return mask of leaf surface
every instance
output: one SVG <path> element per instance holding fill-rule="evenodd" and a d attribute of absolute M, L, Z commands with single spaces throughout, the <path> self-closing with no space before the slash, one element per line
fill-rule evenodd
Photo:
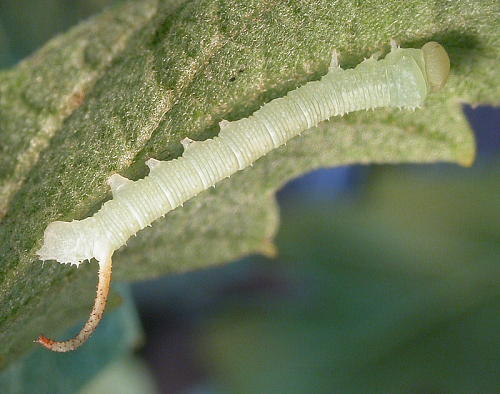
<path fill-rule="evenodd" d="M 453 69 L 446 89 L 429 97 L 425 107 L 412 113 L 389 110 L 356 113 L 330 121 L 308 131 L 214 188 L 206 191 L 143 231 L 115 256 L 116 278 L 128 280 L 193 269 L 232 260 L 255 251 L 270 254 L 279 218 L 273 193 L 290 179 L 318 167 L 363 163 L 429 162 L 448 161 L 470 166 L 474 157 L 474 139 L 461 110 L 461 103 L 498 103 L 499 74 L 495 70 L 499 60 L 498 9 L 497 1 L 456 1 L 451 3 L 368 1 L 364 2 L 298 1 L 147 1 L 127 2 L 101 14 L 49 42 L 44 48 L 11 70 L 0 73 L 0 285 L 0 366 L 28 350 L 37 334 L 56 335 L 85 313 L 93 299 L 96 264 L 86 264 L 77 270 L 54 263 L 41 264 L 35 256 L 47 224 L 55 220 L 81 219 L 96 211 L 110 194 L 105 180 L 115 172 L 135 180 L 146 175 L 145 160 L 151 157 L 167 161 L 181 154 L 181 138 L 202 140 L 218 134 L 218 121 L 246 117 L 268 101 L 326 73 L 333 47 L 340 51 L 342 66 L 351 67 L 378 50 L 387 49 L 391 37 L 406 47 L 417 47 L 430 40 L 440 41 L 449 51 Z"/>

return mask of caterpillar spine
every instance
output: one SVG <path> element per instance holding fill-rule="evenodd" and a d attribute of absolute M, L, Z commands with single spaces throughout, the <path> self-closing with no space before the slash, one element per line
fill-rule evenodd
<path fill-rule="evenodd" d="M 256 160 L 306 130 L 329 118 L 355 111 L 382 107 L 415 108 L 422 106 L 429 91 L 439 90 L 445 84 L 449 70 L 449 58 L 443 47 L 436 42 L 429 42 L 420 49 L 403 49 L 393 45 L 391 51 L 383 60 L 367 59 L 353 69 L 342 70 L 338 65 L 338 54 L 334 52 L 329 72 L 318 81 L 310 82 L 280 98 L 271 101 L 248 117 L 233 122 L 221 121 L 219 136 L 205 141 L 193 141 L 187 138 L 181 141 L 185 151 L 180 158 L 165 162 L 150 158 L 146 163 L 150 170 L 149 176 L 134 182 L 116 174 L 111 176 L 108 181 L 114 198 L 106 202 L 94 216 L 79 221 L 65 222 L 58 221 L 50 223 L 44 232 L 44 244 L 37 253 L 42 260 L 54 259 L 61 263 L 79 264 L 84 260 L 97 259 L 99 263 L 99 283 L 95 306 L 90 318 L 78 336 L 68 341 L 57 342 L 40 335 L 37 341 L 48 349 L 62 352 L 76 349 L 88 338 L 97 325 L 104 309 L 111 275 L 111 257 L 114 251 L 124 245 L 131 236 L 194 196 L 232 174 L 249 166 Z"/>

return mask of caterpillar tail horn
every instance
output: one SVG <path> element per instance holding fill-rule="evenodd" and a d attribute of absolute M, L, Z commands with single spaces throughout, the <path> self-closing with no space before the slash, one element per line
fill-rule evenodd
<path fill-rule="evenodd" d="M 35 341 L 51 351 L 58 352 L 68 352 L 76 349 L 84 343 L 85 343 L 95 330 L 102 318 L 105 308 L 109 291 L 112 271 L 112 260 L 110 255 L 109 258 L 103 263 L 99 262 L 99 277 L 95 302 L 93 308 L 87 321 L 81 330 L 74 338 L 64 341 L 55 341 L 42 335 Z"/>

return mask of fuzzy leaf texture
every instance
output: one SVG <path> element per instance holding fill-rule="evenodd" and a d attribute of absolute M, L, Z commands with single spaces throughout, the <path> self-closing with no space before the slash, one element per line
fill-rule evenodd
<path fill-rule="evenodd" d="M 33 339 L 42 332 L 55 337 L 88 313 L 93 302 L 97 265 L 85 264 L 78 269 L 49 262 L 42 265 L 34 253 L 41 246 L 44 229 L 51 221 L 81 219 L 93 213 L 111 195 L 105 180 L 115 172 L 135 180 L 147 174 L 145 160 L 151 157 L 166 161 L 182 154 L 181 141 L 185 136 L 200 141 L 218 134 L 218 121 L 244 118 L 268 101 L 326 73 L 333 47 L 341 53 L 341 66 L 350 68 L 378 50 L 388 50 L 390 38 L 395 39 L 404 47 L 419 47 L 430 39 L 440 42 L 449 52 L 453 71 L 445 89 L 429 96 L 425 108 L 412 112 L 385 109 L 353 114 L 323 123 L 256 162 L 254 166 L 220 183 L 215 189 L 207 190 L 140 233 L 115 255 L 115 280 L 135 280 L 227 262 L 252 253 L 272 253 L 271 242 L 279 223 L 274 194 L 287 181 L 314 168 L 358 163 L 447 162 L 470 165 L 474 160 L 475 147 L 473 135 L 462 112 L 461 104 L 498 103 L 500 44 L 497 0 L 438 2 L 414 0 L 408 2 L 376 1 L 286 1 L 235 0 L 157 1 L 123 2 L 48 42 L 42 49 L 12 69 L 0 72 L 0 363 L 2 367 L 31 348 Z"/>

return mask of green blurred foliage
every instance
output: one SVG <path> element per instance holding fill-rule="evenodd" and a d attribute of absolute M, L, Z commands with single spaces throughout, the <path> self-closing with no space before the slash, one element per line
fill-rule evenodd
<path fill-rule="evenodd" d="M 291 394 L 324 393 L 494 393 L 499 386 L 500 348 L 500 299 L 498 289 L 500 273 L 500 211 L 498 165 L 482 170 L 443 171 L 439 177 L 433 168 L 416 172 L 400 168 L 383 171 L 371 179 L 366 196 L 360 201 L 346 201 L 333 206 L 326 204 L 312 207 L 295 203 L 284 207 L 277 242 L 280 252 L 280 264 L 290 281 L 289 297 L 265 299 L 260 302 L 239 300 L 201 329 L 206 359 L 211 366 L 218 393 L 286 393 Z"/>
<path fill-rule="evenodd" d="M 131 378 L 133 375 L 131 361 L 126 361 L 130 356 L 130 352 L 142 342 L 142 334 L 134 304 L 127 285 L 115 286 L 120 288 L 123 301 L 121 306 L 114 310 L 112 305 L 94 334 L 82 348 L 74 352 L 56 354 L 41 347 L 11 365 L 0 374 L 0 393 L 16 394 L 33 393 L 40 394 L 73 393 L 88 385 L 96 375 L 99 375 L 96 387 L 106 387 L 108 364 L 121 360 L 125 365 L 110 366 L 109 376 L 121 375 L 124 368 L 131 370 Z M 147 387 L 153 387 L 151 379 L 137 369 L 137 376 L 142 376 L 144 394 L 154 392 Z M 64 335 L 70 337 L 76 334 L 81 328 L 81 322 Z M 111 394 L 125 393 L 108 385 L 107 391 L 99 391 Z M 115 382 L 117 388 L 122 386 Z"/>
<path fill-rule="evenodd" d="M 115 394 L 153 394 L 158 392 L 150 374 L 143 362 L 136 358 L 131 356 L 127 356 L 119 359 L 107 367 L 94 379 L 89 382 L 80 392 L 80 394 L 94 394 L 98 393 Z"/>
<path fill-rule="evenodd" d="M 62 33 L 82 20 L 100 11 L 107 6 L 114 4 L 118 0 L 25 0 L 21 1 L 15 0 L 2 0 L 0 4 L 0 68 L 4 68 L 9 66 L 29 55 L 58 33 Z"/>

